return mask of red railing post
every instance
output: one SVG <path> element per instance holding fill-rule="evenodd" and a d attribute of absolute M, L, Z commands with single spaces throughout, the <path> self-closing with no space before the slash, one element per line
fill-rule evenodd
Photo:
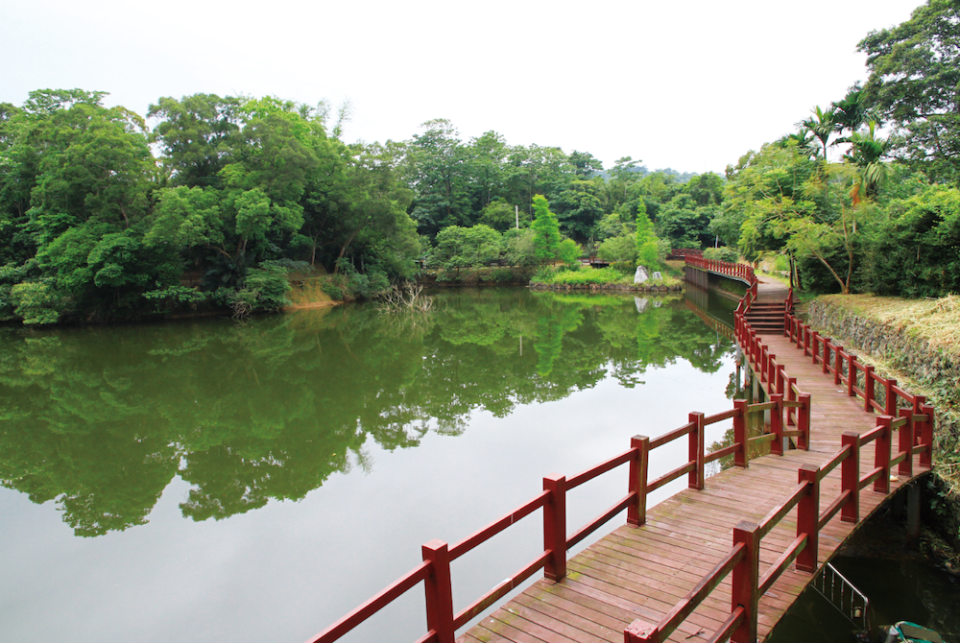
<path fill-rule="evenodd" d="M 777 455 L 783 455 L 783 439 L 782 435 L 783 427 L 783 394 L 773 394 L 771 397 L 771 402 L 775 403 L 776 407 L 771 410 L 771 432 L 776 436 L 771 445 L 771 453 Z"/>
<path fill-rule="evenodd" d="M 842 346 L 837 346 L 835 349 L 835 361 L 834 368 L 835 366 L 834 384 L 839 385 L 842 381 L 843 348 Z"/>
<path fill-rule="evenodd" d="M 841 491 L 851 491 L 851 497 L 841 510 L 841 520 L 844 522 L 857 523 L 859 519 L 860 463 L 860 434 L 855 432 L 844 432 L 842 436 L 842 446 L 852 448 L 849 456 L 841 463 Z"/>
<path fill-rule="evenodd" d="M 811 352 L 813 364 L 817 364 L 818 363 L 820 336 L 818 331 L 813 331 L 811 339 Z"/>
<path fill-rule="evenodd" d="M 662 643 L 662 637 L 657 625 L 638 619 L 632 622 L 624 631 L 624 643 Z"/>
<path fill-rule="evenodd" d="M 802 464 L 798 472 L 798 482 L 807 484 L 807 492 L 798 502 L 797 537 L 807 534 L 806 545 L 799 554 L 796 560 L 797 570 L 814 573 L 817 569 L 819 521 L 819 467 L 811 464 Z"/>
<path fill-rule="evenodd" d="M 912 409 L 899 409 L 899 416 L 906 419 L 906 423 L 898 429 L 898 453 L 902 453 L 906 452 L 906 458 L 898 465 L 898 475 L 904 475 L 911 478 L 913 474 L 913 457 L 912 450 L 914 443 L 914 432 L 915 428 L 913 420 L 913 413 Z"/>
<path fill-rule="evenodd" d="M 922 444 L 926 445 L 926 448 L 921 452 L 920 457 L 919 466 L 927 468 L 932 468 L 932 454 L 933 442 L 934 420 L 934 407 L 924 403 L 921 407 L 922 412 L 928 418 L 923 424 L 920 439 Z"/>
<path fill-rule="evenodd" d="M 637 435 L 631 438 L 631 448 L 637 450 L 635 457 L 631 459 L 629 466 L 629 491 L 636 494 L 635 500 L 628 507 L 627 524 L 636 527 L 640 527 L 645 523 L 647 492 L 647 481 L 649 458 L 649 437 Z"/>
<path fill-rule="evenodd" d="M 688 487 L 692 489 L 702 490 L 705 486 L 705 472 L 704 461 L 705 453 L 704 420 L 705 414 L 701 412 L 688 413 L 688 422 L 697 424 L 688 437 L 688 462 L 696 462 L 696 469 L 688 474 Z"/>
<path fill-rule="evenodd" d="M 881 426 L 885 429 L 875 441 L 875 468 L 882 468 L 883 472 L 880 477 L 874 482 L 873 491 L 881 493 L 888 494 L 890 490 L 890 479 L 891 441 L 891 423 L 893 419 L 891 416 L 884 415 L 877 418 L 877 426 Z"/>
<path fill-rule="evenodd" d="M 755 643 L 757 639 L 759 568 L 759 526 L 742 520 L 733 530 L 733 545 L 743 544 L 745 548 L 744 556 L 732 570 L 731 595 L 731 612 L 741 606 L 744 611 L 744 616 L 738 628 L 731 634 L 730 641 L 734 643 Z"/>
<path fill-rule="evenodd" d="M 768 359 L 768 375 L 767 379 L 768 387 L 768 394 L 775 392 L 776 374 L 776 354 L 769 354 Z"/>
<path fill-rule="evenodd" d="M 848 356 L 848 384 L 847 393 L 849 397 L 854 397 L 856 394 L 855 389 L 857 377 L 857 369 L 856 365 L 858 357 L 852 354 Z"/>
<path fill-rule="evenodd" d="M 828 336 L 823 339 L 823 348 L 822 371 L 825 374 L 829 373 L 830 363 L 831 363 L 830 356 L 831 340 Z"/>
<path fill-rule="evenodd" d="M 790 377 L 787 379 L 786 394 L 786 399 L 792 402 L 797 401 L 796 384 L 796 377 Z M 794 419 L 794 409 L 789 407 L 787 414 L 787 426 L 793 426 L 797 425 Z"/>
<path fill-rule="evenodd" d="M 428 629 L 435 632 L 438 643 L 454 643 L 455 639 L 454 616 L 452 596 L 452 587 L 450 571 L 450 558 L 447 543 L 434 539 L 422 546 L 422 559 L 431 563 L 430 572 L 424 581 L 426 604 L 426 616 Z"/>
<path fill-rule="evenodd" d="M 746 421 L 747 417 L 747 404 L 746 400 L 734 400 L 734 407 L 737 411 L 737 415 L 733 416 L 734 436 L 735 443 L 739 446 L 734 455 L 734 462 L 737 467 L 748 468 L 748 458 Z"/>
<path fill-rule="evenodd" d="M 776 384 L 776 393 L 782 396 L 785 395 L 785 385 L 787 377 L 785 371 L 785 367 L 780 364 L 777 365 Z"/>
<path fill-rule="evenodd" d="M 544 567 L 544 576 L 550 580 L 559 581 L 566 575 L 566 477 L 554 474 L 543 478 L 543 489 L 551 492 L 550 497 L 543 509 L 543 538 L 544 552 L 550 552 Z"/>
<path fill-rule="evenodd" d="M 804 356 L 810 355 L 810 343 L 811 337 L 809 327 L 808 325 L 803 325 L 803 352 Z"/>
<path fill-rule="evenodd" d="M 914 414 L 922 414 L 921 408 L 926 401 L 926 397 L 921 395 L 914 395 L 913 408 Z"/>
<path fill-rule="evenodd" d="M 893 389 L 897 384 L 897 380 L 891 379 L 886 379 L 884 382 L 884 390 L 885 396 L 884 411 L 886 415 L 897 416 L 897 399 L 896 394 Z"/>
<path fill-rule="evenodd" d="M 802 450 L 809 450 L 811 430 L 810 421 L 812 399 L 810 393 L 803 393 L 799 395 L 799 400 L 802 405 L 798 410 L 798 430 L 803 432 L 798 441 L 798 448 Z"/>
<path fill-rule="evenodd" d="M 872 412 L 872 403 L 874 399 L 874 381 L 873 377 L 874 367 L 869 365 L 864 367 L 864 373 L 865 377 L 864 382 L 864 412 Z"/>

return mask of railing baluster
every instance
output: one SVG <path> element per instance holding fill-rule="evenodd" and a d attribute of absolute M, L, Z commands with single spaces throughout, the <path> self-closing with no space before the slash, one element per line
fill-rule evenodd
<path fill-rule="evenodd" d="M 798 410 L 798 421 L 797 419 L 798 430 L 803 432 L 798 441 L 798 448 L 802 450 L 809 450 L 810 446 L 811 426 L 810 418 L 811 414 L 811 394 L 807 393 L 803 393 L 799 395 L 799 400 L 802 405 Z"/>
<path fill-rule="evenodd" d="M 802 483 L 806 482 L 808 487 L 807 492 L 798 504 L 797 531 L 797 537 L 807 536 L 806 545 L 796 559 L 797 570 L 814 573 L 817 569 L 819 521 L 819 468 L 811 464 L 803 464 L 798 471 L 798 482 Z"/>
<path fill-rule="evenodd" d="M 746 400 L 741 399 L 739 400 L 734 400 L 734 406 L 738 413 L 733 417 L 734 435 L 734 441 L 739 446 L 734 455 L 734 461 L 736 467 L 747 468 L 749 459 L 746 425 L 747 414 L 746 411 L 747 404 Z"/>
<path fill-rule="evenodd" d="M 860 465 L 860 433 L 850 431 L 843 434 L 841 438 L 842 447 L 850 447 L 851 452 L 841 465 L 841 492 L 851 491 L 850 498 L 841 510 L 841 522 L 859 523 Z"/>
<path fill-rule="evenodd" d="M 454 643 L 455 639 L 454 614 L 452 596 L 452 587 L 450 571 L 450 558 L 447 543 L 439 540 L 432 540 L 422 546 L 422 560 L 431 562 L 431 568 L 430 572 L 424 581 L 426 604 L 426 613 L 427 627 L 436 633 L 438 643 Z"/>
<path fill-rule="evenodd" d="M 787 380 L 786 390 L 787 400 L 793 402 L 797 401 L 796 384 L 797 381 L 795 377 L 789 377 Z M 796 422 L 794 418 L 795 409 L 789 407 L 787 414 L 787 426 L 796 426 Z"/>
<path fill-rule="evenodd" d="M 885 427 L 885 429 L 875 441 L 875 468 L 883 468 L 883 472 L 879 478 L 874 482 L 873 491 L 881 493 L 888 494 L 890 489 L 890 470 L 891 448 L 891 423 L 893 419 L 891 416 L 885 415 L 877 418 L 877 426 Z"/>
<path fill-rule="evenodd" d="M 768 387 L 768 394 L 772 394 L 775 390 L 776 376 L 776 354 L 769 354 L 768 359 L 768 375 L 767 379 Z"/>
<path fill-rule="evenodd" d="M 544 566 L 544 577 L 556 581 L 561 580 L 566 574 L 566 477 L 554 474 L 543 478 L 543 490 L 551 492 L 550 498 L 543 508 L 543 541 L 544 551 L 550 552 Z"/>
<path fill-rule="evenodd" d="M 688 487 L 692 489 L 701 490 L 705 488 L 705 474 L 704 467 L 705 447 L 704 420 L 705 414 L 701 412 L 688 413 L 688 423 L 696 423 L 696 428 L 688 434 L 688 462 L 696 462 L 696 469 L 688 474 Z"/>
<path fill-rule="evenodd" d="M 864 382 L 864 412 L 872 412 L 872 403 L 874 399 L 874 378 L 873 374 L 874 370 L 873 366 L 868 365 L 864 367 L 864 373 L 865 377 Z"/>
<path fill-rule="evenodd" d="M 857 377 L 857 369 L 855 365 L 858 356 L 851 354 L 847 356 L 848 370 L 848 381 L 847 394 L 850 398 L 855 396 L 855 389 Z"/>
<path fill-rule="evenodd" d="M 912 450 L 914 442 L 914 434 L 915 428 L 913 420 L 913 413 L 912 409 L 899 409 L 899 416 L 907 420 L 905 424 L 898 430 L 898 453 L 906 453 L 906 458 L 898 465 L 898 475 L 903 475 L 911 478 L 913 474 L 913 455 Z"/>
<path fill-rule="evenodd" d="M 934 423 L 934 406 L 925 404 L 921 406 L 923 414 L 927 416 L 927 420 L 923 423 L 923 427 L 921 431 L 921 443 L 926 445 L 926 448 L 920 453 L 920 467 L 932 468 L 932 450 Z"/>
<path fill-rule="evenodd" d="M 757 524 L 742 521 L 733 529 L 733 542 L 734 546 L 742 543 L 746 548 L 743 558 L 732 570 L 731 595 L 731 612 L 739 607 L 744 609 L 744 617 L 739 626 L 731 635 L 730 641 L 734 643 L 755 643 L 757 639 L 758 617 L 759 556 L 760 542 Z"/>
<path fill-rule="evenodd" d="M 834 367 L 835 371 L 834 376 L 834 384 L 837 385 L 841 384 L 842 380 L 843 349 L 842 345 L 835 348 L 835 356 Z"/>
<path fill-rule="evenodd" d="M 897 416 L 897 396 L 893 389 L 897 384 L 897 380 L 893 379 L 886 379 L 884 382 L 884 388 L 885 398 L 884 411 L 886 415 Z"/>
<path fill-rule="evenodd" d="M 783 456 L 783 439 L 782 435 L 783 427 L 783 394 L 773 394 L 770 400 L 777 405 L 775 409 L 771 410 L 771 431 L 776 437 L 771 445 L 771 453 L 777 455 Z"/>
<path fill-rule="evenodd" d="M 630 461 L 629 470 L 629 491 L 636 494 L 634 501 L 628 506 L 627 523 L 632 526 L 639 527 L 645 524 L 646 512 L 648 464 L 649 460 L 649 437 L 637 435 L 631 439 L 631 448 L 638 450 L 636 456 Z"/>

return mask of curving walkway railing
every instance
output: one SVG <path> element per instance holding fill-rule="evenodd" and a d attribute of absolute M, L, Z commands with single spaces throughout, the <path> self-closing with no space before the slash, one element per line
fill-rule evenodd
<path fill-rule="evenodd" d="M 758 283 L 758 280 L 752 267 L 745 264 L 724 262 L 724 261 L 706 259 L 701 256 L 686 256 L 685 261 L 686 265 L 700 269 L 709 271 L 735 278 L 745 281 L 751 288 L 755 288 Z"/>
<path fill-rule="evenodd" d="M 730 640 L 739 643 L 751 643 L 757 639 L 757 601 L 795 560 L 798 571 L 816 572 L 819 532 L 839 513 L 843 522 L 859 522 L 860 492 L 872 485 L 873 492 L 890 493 L 890 475 L 895 465 L 899 475 L 913 477 L 913 455 L 919 455 L 919 467 L 929 469 L 932 465 L 933 407 L 924 403 L 926 398 L 909 394 L 896 386 L 896 381 L 877 376 L 871 367 L 858 364 L 857 359 L 801 323 L 792 311 L 792 290 L 788 296 L 784 333 L 816 364 L 822 364 L 824 374 L 834 374 L 835 383 L 847 383 L 847 394 L 864 398 L 864 411 L 884 413 L 877 418 L 877 428 L 866 433 L 844 432 L 840 450 L 820 466 L 804 464 L 798 471 L 799 482 L 793 493 L 770 512 L 758 526 L 743 522 L 734 529 L 732 549 L 690 593 L 656 624 L 636 619 L 625 631 L 625 643 L 658 643 L 670 636 L 728 575 L 732 575 L 730 615 L 720 628 L 708 636 L 711 642 Z M 809 413 L 811 396 L 799 389 L 749 324 L 744 314 L 756 297 L 755 281 L 736 312 L 736 338 L 771 398 L 769 403 L 754 406 L 771 410 L 772 454 L 783 455 L 783 437 L 798 437 L 800 449 L 809 449 Z M 759 541 L 796 507 L 796 538 L 761 577 L 759 567 Z M 840 492 L 821 513 L 820 482 L 838 466 L 842 467 Z M 874 468 L 861 477 L 860 463 L 867 445 L 873 441 Z M 784 424 L 791 424 L 790 408 L 800 408 L 798 423 L 803 430 L 783 431 Z M 897 455 L 891 456 L 892 431 L 898 431 Z M 876 400 L 875 384 L 880 384 L 883 400 Z M 687 259 L 687 263 L 702 267 L 704 262 Z M 728 263 L 725 274 L 738 270 Z"/>
<path fill-rule="evenodd" d="M 453 643 L 457 630 L 542 569 L 547 580 L 560 581 L 566 576 L 567 551 L 626 509 L 628 525 L 640 528 L 646 523 L 648 494 L 686 475 L 689 489 L 705 489 L 707 464 L 731 455 L 734 467 L 749 468 L 752 447 L 769 443 L 771 454 L 783 457 L 788 439 L 794 439 L 799 450 L 811 448 L 811 395 L 802 391 L 744 316 L 758 296 L 758 282 L 750 267 L 687 256 L 687 264 L 747 279 L 751 284 L 735 315 L 734 335 L 769 396 L 769 402 L 751 404 L 735 399 L 733 409 L 717 414 L 690 413 L 685 425 L 655 439 L 634 435 L 627 450 L 570 478 L 554 475 L 543 478 L 543 492 L 452 547 L 436 539 L 422 546 L 423 562 L 375 596 L 313 638 L 307 643 L 333 643 L 407 592 L 423 584 L 427 631 L 417 642 Z M 707 635 L 710 642 L 753 643 L 757 637 L 759 599 L 792 564 L 804 572 L 816 572 L 819 533 L 838 513 L 844 523 L 860 520 L 860 495 L 867 486 L 880 493 L 890 493 L 890 473 L 895 466 L 900 475 L 913 476 L 913 456 L 918 454 L 921 469 L 932 466 L 932 432 L 934 411 L 922 396 L 913 396 L 858 362 L 855 357 L 803 324 L 792 313 L 792 292 L 788 296 L 784 335 L 837 383 L 847 383 L 847 394 L 863 396 L 865 412 L 881 411 L 876 428 L 864 434 L 845 432 L 840 450 L 820 465 L 804 464 L 798 470 L 798 485 L 758 524 L 742 522 L 733 529 L 731 549 L 691 591 L 655 624 L 637 619 L 624 632 L 625 643 L 664 641 L 731 575 L 730 613 L 717 630 Z M 541 511 L 543 549 L 531 562 L 459 612 L 454 612 L 450 564 L 455 560 L 537 511 Z M 626 465 L 628 470 L 627 495 L 570 535 L 566 523 L 566 494 L 596 477 Z M 797 508 L 795 537 L 761 573 L 759 552 L 762 540 L 793 511 Z M 663 445 L 686 439 L 688 461 L 654 480 L 647 480 L 651 454 Z M 712 453 L 705 452 L 704 428 L 726 419 L 733 419 L 733 443 Z M 842 467 L 839 492 L 821 512 L 821 481 L 838 467 Z M 770 420 L 761 436 L 748 436 L 747 418 L 768 412 Z M 867 447 L 872 442 L 874 467 L 861 476 L 860 461 L 870 457 Z M 899 432 L 896 455 L 891 454 L 893 430 Z"/>

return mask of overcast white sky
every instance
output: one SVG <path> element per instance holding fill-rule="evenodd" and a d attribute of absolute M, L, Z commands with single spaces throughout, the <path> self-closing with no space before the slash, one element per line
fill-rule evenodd
<path fill-rule="evenodd" d="M 921 0 L 761 0 L 695 1 L 601 0 L 590 2 L 508 0 L 462 3 L 433 0 L 332 2 L 168 0 L 141 2 L 113 0 L 2 0 L 0 10 L 0 100 L 20 105 L 32 89 L 77 87 L 111 92 L 107 104 L 121 104 L 142 114 L 161 96 L 179 97 L 196 93 L 271 95 L 312 104 L 324 98 L 335 105 L 349 99 L 354 114 L 344 133 L 346 141 L 409 140 L 429 118 L 450 118 L 465 139 L 494 129 L 511 144 L 538 144 L 591 152 L 608 166 L 627 154 L 651 168 L 720 172 L 746 152 L 786 133 L 814 107 L 842 98 L 849 86 L 867 74 L 856 44 L 870 31 L 904 22 Z"/>

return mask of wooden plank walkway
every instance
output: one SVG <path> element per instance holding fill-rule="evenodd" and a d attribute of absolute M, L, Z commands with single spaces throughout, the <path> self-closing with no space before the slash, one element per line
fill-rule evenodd
<path fill-rule="evenodd" d="M 767 334 L 763 339 L 791 377 L 796 377 L 800 389 L 812 395 L 810 451 L 789 450 L 783 456 L 769 455 L 750 461 L 747 469 L 729 468 L 707 479 L 705 490 L 685 490 L 647 511 L 647 523 L 641 527 L 621 526 L 568 561 L 568 575 L 559 582 L 541 579 L 457 639 L 465 643 L 489 642 L 542 643 L 623 642 L 625 628 L 637 618 L 656 624 L 731 550 L 733 527 L 743 520 L 758 523 L 796 489 L 799 468 L 804 464 L 823 465 L 840 449 L 843 431 L 868 432 L 876 427 L 876 415 L 864 413 L 862 400 L 851 398 L 787 339 Z M 792 565 L 759 600 L 758 640 L 764 640 L 791 604 L 812 579 L 812 574 L 800 572 Z M 730 615 L 730 577 L 667 639 L 679 643 L 708 639 Z M 867 489 L 860 493 L 860 524 L 842 523 L 838 515 L 820 531 L 818 564 L 826 562 L 865 519 L 889 497 Z M 761 540 L 760 565 L 761 576 L 796 538 L 796 509 Z M 821 480 L 821 513 L 840 493 L 840 467 Z M 772 284 L 760 284 L 760 300 L 783 300 L 787 292 Z M 872 457 L 861 460 L 861 477 L 873 470 Z M 909 481 L 905 477 L 891 479 L 891 494 Z M 913 471 L 920 472 L 917 455 Z"/>

